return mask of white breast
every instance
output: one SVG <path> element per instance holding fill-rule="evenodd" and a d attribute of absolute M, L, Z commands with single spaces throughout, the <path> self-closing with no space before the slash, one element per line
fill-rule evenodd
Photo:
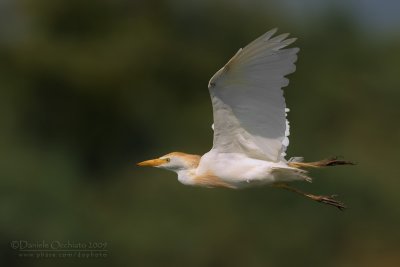
<path fill-rule="evenodd" d="M 202 175 L 206 173 L 211 173 L 225 181 L 240 187 L 240 185 L 248 183 L 261 183 L 266 184 L 275 182 L 275 178 L 272 172 L 274 168 L 280 168 L 288 166 L 283 162 L 276 163 L 250 158 L 243 154 L 237 153 L 218 153 L 214 149 L 202 156 L 196 175 Z"/>

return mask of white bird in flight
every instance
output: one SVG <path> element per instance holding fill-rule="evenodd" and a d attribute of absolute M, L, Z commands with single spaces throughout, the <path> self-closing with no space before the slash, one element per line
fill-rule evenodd
<path fill-rule="evenodd" d="M 285 116 L 289 110 L 286 106 L 282 88 L 287 86 L 289 82 L 284 76 L 294 72 L 299 48 L 290 48 L 282 49 L 294 42 L 296 38 L 287 38 L 289 34 L 283 34 L 273 37 L 278 29 L 272 29 L 240 50 L 219 70 L 212 76 L 208 86 L 212 101 L 214 122 L 212 126 L 214 133 L 213 146 L 211 150 L 202 156 L 176 152 L 170 153 L 159 158 L 140 162 L 138 166 L 150 166 L 175 171 L 180 182 L 186 185 L 209 187 L 222 187 L 236 189 L 254 186 L 268 185 L 285 189 L 295 192 L 315 201 L 331 205 L 343 210 L 346 206 L 341 202 L 336 200 L 334 195 L 330 196 L 316 195 L 303 192 L 287 184 L 293 181 L 312 181 L 305 168 L 352 164 L 352 162 L 345 161 L 334 158 L 313 162 L 303 162 L 303 158 L 297 156 L 286 161 L 285 152 L 289 143 L 289 124 Z"/>

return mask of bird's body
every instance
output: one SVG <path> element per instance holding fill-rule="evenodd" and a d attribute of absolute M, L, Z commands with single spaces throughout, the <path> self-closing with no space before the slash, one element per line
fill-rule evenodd
<path fill-rule="evenodd" d="M 282 34 L 273 38 L 276 28 L 266 33 L 236 53 L 232 59 L 211 78 L 208 86 L 213 106 L 214 123 L 212 127 L 214 131 L 213 147 L 209 152 L 201 156 L 177 152 L 170 153 L 157 159 L 141 162 L 139 166 L 152 166 L 175 171 L 178 175 L 178 180 L 185 185 L 209 187 L 241 188 L 259 185 L 271 185 L 284 188 L 301 194 L 317 201 L 343 208 L 343 204 L 330 197 L 310 195 L 289 187 L 285 183 L 298 180 L 311 182 L 304 168 L 311 167 L 331 166 L 351 163 L 334 159 L 308 163 L 303 163 L 301 158 L 285 159 L 286 149 L 289 143 L 289 124 L 286 117 L 288 111 L 283 94 L 282 88 L 288 85 L 288 81 L 284 76 L 295 71 L 298 48 L 291 48 L 281 49 L 294 42 L 295 38 L 287 39 L 288 34 Z"/>
<path fill-rule="evenodd" d="M 308 178 L 304 173 L 304 171 L 288 166 L 286 162 L 282 161 L 278 162 L 272 162 L 264 160 L 251 158 L 241 153 L 218 153 L 218 151 L 212 150 L 202 156 L 194 178 L 195 181 L 197 176 L 203 176 L 209 174 L 218 177 L 232 188 L 241 188 L 256 185 L 266 185 L 278 182 L 300 180 L 304 180 Z"/>

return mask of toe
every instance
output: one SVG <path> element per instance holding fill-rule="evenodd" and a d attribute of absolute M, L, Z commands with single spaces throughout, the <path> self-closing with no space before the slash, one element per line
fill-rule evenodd
<path fill-rule="evenodd" d="M 347 209 L 346 208 L 345 204 L 335 199 L 336 195 L 332 195 L 330 196 L 321 196 L 319 200 L 318 201 L 322 203 L 334 206 L 341 210 Z"/>

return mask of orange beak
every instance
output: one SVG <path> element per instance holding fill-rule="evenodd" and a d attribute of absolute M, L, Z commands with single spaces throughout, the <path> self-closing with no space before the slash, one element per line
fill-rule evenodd
<path fill-rule="evenodd" d="M 167 161 L 166 159 L 154 159 L 150 160 L 144 161 L 136 164 L 139 166 L 144 166 L 155 167 L 161 165 L 168 162 Z"/>

